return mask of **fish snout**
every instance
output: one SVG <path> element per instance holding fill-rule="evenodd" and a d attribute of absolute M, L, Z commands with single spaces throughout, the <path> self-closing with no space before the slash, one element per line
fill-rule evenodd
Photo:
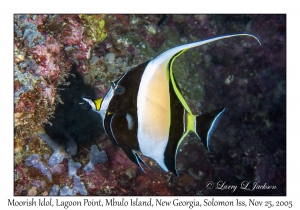
<path fill-rule="evenodd" d="M 82 97 L 83 101 L 78 104 L 84 109 L 88 110 L 92 109 L 91 103 L 88 101 L 90 101 L 92 100 L 86 97 Z"/>
<path fill-rule="evenodd" d="M 92 109 L 91 105 L 87 102 L 85 101 L 80 102 L 79 104 L 83 109 L 87 109 L 88 110 Z"/>

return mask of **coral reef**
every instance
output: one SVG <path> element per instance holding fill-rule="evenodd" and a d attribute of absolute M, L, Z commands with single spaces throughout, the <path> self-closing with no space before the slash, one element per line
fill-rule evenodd
<path fill-rule="evenodd" d="M 179 15 L 123 15 L 73 15 L 14 15 L 14 107 L 15 133 L 14 166 L 15 170 L 14 191 L 15 195 L 217 195 L 286 195 L 286 15 Z M 226 110 L 211 138 L 211 152 L 207 152 L 205 148 L 193 134 L 189 134 L 179 147 L 177 158 L 177 166 L 179 177 L 166 173 L 151 159 L 144 157 L 145 162 L 151 169 L 146 168 L 144 173 L 126 157 L 122 150 L 112 144 L 104 133 L 100 116 L 93 112 L 81 109 L 78 105 L 82 96 L 103 97 L 110 86 L 110 82 L 119 78 L 123 73 L 172 47 L 182 44 L 228 34 L 245 33 L 256 35 L 261 40 L 261 47 L 252 38 L 238 37 L 217 42 L 189 50 L 175 60 L 174 71 L 177 81 L 193 112 L 201 114 L 225 106 Z M 276 189 L 250 191 L 238 189 L 233 193 L 229 190 L 207 189 L 205 184 L 209 181 L 215 182 L 224 181 L 229 185 L 240 186 L 243 181 L 254 182 L 276 186 Z"/>
<path fill-rule="evenodd" d="M 49 167 L 45 166 L 40 160 L 40 159 L 39 155 L 35 154 L 32 154 L 32 155 L 28 157 L 25 161 L 25 165 L 28 166 L 32 166 L 36 168 L 40 169 L 41 172 L 46 175 L 49 180 L 51 181 L 52 180 L 52 176 L 50 172 Z"/>
<path fill-rule="evenodd" d="M 48 122 L 55 110 L 55 104 L 62 103 L 57 92 L 58 85 L 63 84 L 68 85 L 64 82 L 68 75 L 72 65 L 77 64 L 79 68 L 85 69 L 84 65 L 89 56 L 89 52 L 95 41 L 83 36 L 84 27 L 82 22 L 78 16 L 74 15 L 15 15 L 14 22 L 14 50 L 15 54 L 14 65 L 15 76 L 14 81 L 15 101 L 14 99 L 15 125 L 15 130 L 16 138 L 29 138 L 43 126 L 43 124 Z"/>

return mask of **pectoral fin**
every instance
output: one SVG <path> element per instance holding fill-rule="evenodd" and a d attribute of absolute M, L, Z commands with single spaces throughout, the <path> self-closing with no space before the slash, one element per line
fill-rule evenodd
<path fill-rule="evenodd" d="M 141 164 L 140 163 L 144 164 L 146 167 L 150 168 L 142 159 L 135 151 L 125 146 L 126 147 L 122 147 L 122 149 L 128 158 L 138 166 L 139 166 L 142 171 L 145 172 L 145 171 Z"/>

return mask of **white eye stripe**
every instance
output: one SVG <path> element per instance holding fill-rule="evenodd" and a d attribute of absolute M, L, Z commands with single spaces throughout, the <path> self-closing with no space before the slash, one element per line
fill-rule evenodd
<path fill-rule="evenodd" d="M 114 89 L 116 87 L 116 83 L 115 82 L 111 82 L 111 87 Z"/>
<path fill-rule="evenodd" d="M 117 86 L 118 88 L 119 83 L 125 76 L 128 72 L 124 73 L 117 81 L 118 82 L 111 82 L 111 85 L 114 90 Z"/>
<path fill-rule="evenodd" d="M 113 82 L 111 82 L 111 86 L 108 91 L 104 98 L 103 99 L 100 109 L 101 110 L 97 112 L 99 112 L 101 116 L 103 121 L 103 125 L 104 125 L 104 121 L 107 111 L 108 107 L 110 103 L 110 102 L 115 94 L 116 87 L 117 89 L 118 87 L 119 82 L 124 78 L 124 77 L 127 73 L 128 72 L 124 73 L 122 77 L 119 79 L 117 83 Z"/>
<path fill-rule="evenodd" d="M 106 113 L 107 109 L 112 98 L 114 94 L 114 91 L 112 87 L 110 87 L 109 91 L 108 91 L 103 100 L 101 105 L 100 112 L 101 115 L 103 120 L 104 120 Z"/>

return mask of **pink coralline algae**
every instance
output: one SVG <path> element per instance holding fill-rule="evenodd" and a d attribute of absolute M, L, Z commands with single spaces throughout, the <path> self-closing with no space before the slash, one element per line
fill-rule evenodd
<path fill-rule="evenodd" d="M 14 27 L 15 31 L 15 71 L 19 71 L 15 76 L 15 121 L 18 126 L 15 127 L 16 135 L 22 137 L 30 137 L 32 132 L 34 132 L 41 128 L 43 123 L 47 122 L 55 109 L 54 103 L 61 102 L 57 93 L 57 86 L 64 83 L 66 77 L 68 77 L 71 67 L 74 63 L 79 65 L 81 69 L 84 68 L 84 63 L 88 58 L 89 52 L 94 42 L 87 37 L 83 41 L 83 27 L 79 17 L 75 15 L 67 15 L 63 16 L 57 15 L 15 15 L 15 23 Z M 28 106 L 35 106 L 38 102 L 37 110 L 32 110 L 33 113 L 28 117 Z M 67 49 L 70 47 L 74 50 L 71 52 Z M 20 90 L 21 88 L 22 92 L 16 92 Z"/>
<path fill-rule="evenodd" d="M 260 195 L 286 195 L 286 15 L 211 15 L 207 14 L 129 15 L 79 15 L 14 15 L 14 118 L 15 122 L 14 157 L 14 195 L 21 195 L 180 195 Z M 135 66 L 151 59 L 174 46 L 224 35 L 238 33 L 248 33 L 257 36 L 263 45 L 258 45 L 256 41 L 246 37 L 238 37 L 217 42 L 186 51 L 174 61 L 174 74 L 182 92 L 192 110 L 197 115 L 225 106 L 226 110 L 211 137 L 211 152 L 207 152 L 195 135 L 189 134 L 178 149 L 176 165 L 180 176 L 176 177 L 171 173 L 162 171 L 155 161 L 140 155 L 150 168 L 145 167 L 146 174 L 129 160 L 123 152 L 109 141 L 103 130 L 101 117 L 96 113 L 81 109 L 79 105 L 83 96 L 104 97 L 111 83 Z M 243 181 L 277 186 L 272 190 L 256 190 L 250 191 L 239 189 L 235 191 L 205 188 L 208 181 L 216 184 L 222 179 L 226 184 L 240 186 Z"/>

